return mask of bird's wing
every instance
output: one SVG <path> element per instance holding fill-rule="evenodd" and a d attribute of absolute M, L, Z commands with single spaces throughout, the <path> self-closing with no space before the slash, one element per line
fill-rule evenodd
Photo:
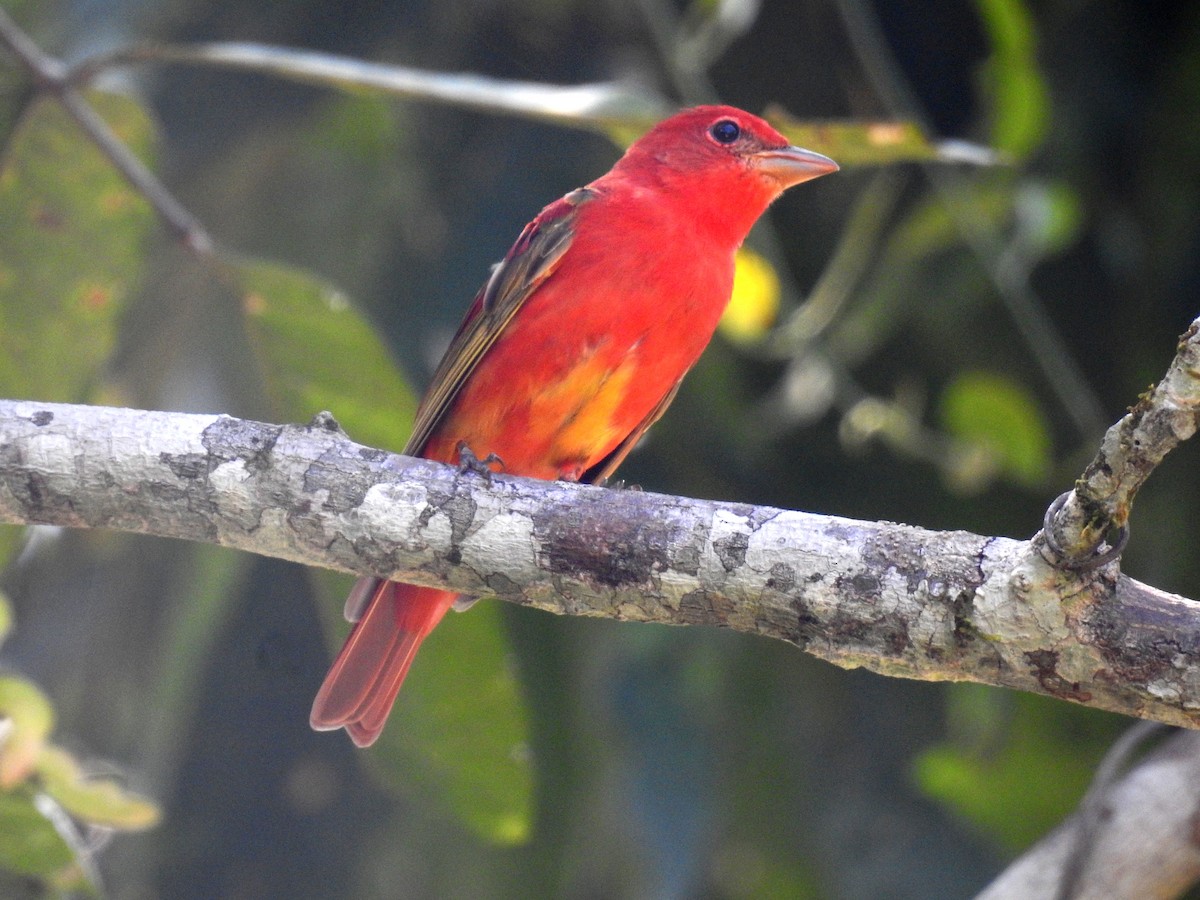
<path fill-rule="evenodd" d="M 596 194 L 592 189 L 579 188 L 547 207 L 524 230 L 477 296 L 444 355 L 418 411 L 413 431 L 403 452 L 408 455 L 419 455 L 475 368 L 525 302 L 553 272 L 572 242 L 579 208 Z"/>

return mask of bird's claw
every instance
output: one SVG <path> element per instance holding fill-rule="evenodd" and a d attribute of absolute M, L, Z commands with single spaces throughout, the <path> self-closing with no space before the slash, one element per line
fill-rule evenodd
<path fill-rule="evenodd" d="M 472 450 L 465 441 L 460 440 L 456 446 L 459 458 L 458 470 L 460 475 L 469 472 L 482 476 L 490 487 L 493 473 L 504 470 L 504 462 L 498 455 L 493 452 L 481 459 Z M 492 469 L 493 465 L 497 466 L 497 469 Z"/>

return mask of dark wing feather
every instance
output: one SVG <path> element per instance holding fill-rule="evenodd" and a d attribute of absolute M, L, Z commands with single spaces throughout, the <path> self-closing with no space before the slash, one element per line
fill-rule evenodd
<path fill-rule="evenodd" d="M 579 207 L 594 196 L 594 190 L 579 188 L 548 207 L 527 226 L 477 296 L 444 355 L 418 412 L 413 431 L 403 451 L 408 455 L 419 455 L 477 365 L 524 303 L 555 269 L 572 242 Z"/>

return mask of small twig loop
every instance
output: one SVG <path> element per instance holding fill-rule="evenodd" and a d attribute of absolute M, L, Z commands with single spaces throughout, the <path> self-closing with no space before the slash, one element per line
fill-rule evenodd
<path fill-rule="evenodd" d="M 1072 492 L 1068 491 L 1059 495 L 1048 507 L 1044 516 L 1042 534 L 1047 547 L 1055 559 L 1051 561 L 1056 567 L 1076 572 L 1091 572 L 1119 558 L 1127 545 L 1130 535 L 1128 525 L 1117 526 L 1114 536 L 1107 538 L 1108 548 L 1102 551 L 1096 550 L 1089 556 L 1078 558 L 1063 548 L 1055 534 L 1053 526 L 1055 520 Z"/>

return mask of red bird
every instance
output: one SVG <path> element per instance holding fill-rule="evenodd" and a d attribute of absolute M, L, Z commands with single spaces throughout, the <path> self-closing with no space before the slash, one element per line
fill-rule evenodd
<path fill-rule="evenodd" d="M 729 106 L 701 106 L 668 117 L 631 146 L 607 174 L 546 207 L 525 229 L 477 296 L 443 358 L 419 410 L 405 453 L 450 463 L 460 461 L 460 447 L 499 456 L 507 473 L 549 480 L 600 481 L 608 477 L 672 401 L 682 379 L 708 343 L 732 292 L 735 253 L 762 212 L 788 187 L 837 170 L 832 159 L 793 146 L 762 119 Z M 359 580 L 347 601 L 347 618 L 355 624 L 315 699 L 310 721 L 318 731 L 344 727 L 357 745 L 366 747 L 377 739 L 419 646 L 457 599 L 454 593 L 369 578 Z"/>

